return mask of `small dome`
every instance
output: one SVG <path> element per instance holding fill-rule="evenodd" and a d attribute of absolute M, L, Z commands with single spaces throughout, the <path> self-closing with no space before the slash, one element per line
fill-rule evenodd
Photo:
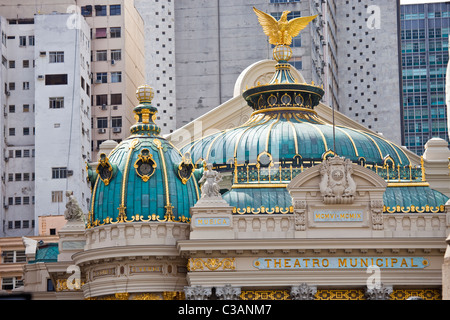
<path fill-rule="evenodd" d="M 199 197 L 198 185 L 194 176 L 194 168 L 189 154 L 182 154 L 169 142 L 159 135 L 160 129 L 154 122 L 157 109 L 151 105 L 153 90 L 148 86 L 142 86 L 137 89 L 137 94 L 140 104 L 134 110 L 137 123 L 130 128 L 132 135 L 114 148 L 108 156 L 104 152 L 100 156 L 99 162 L 95 172 L 88 164 L 88 178 L 92 186 L 91 209 L 89 213 L 88 227 L 94 227 L 106 224 L 115 223 L 148 221 L 171 222 L 190 222 L 190 208 L 195 205 Z"/>

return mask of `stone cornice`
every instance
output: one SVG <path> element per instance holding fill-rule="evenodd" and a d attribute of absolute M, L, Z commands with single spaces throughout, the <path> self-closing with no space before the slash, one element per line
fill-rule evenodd
<path fill-rule="evenodd" d="M 433 252 L 441 254 L 445 251 L 446 245 L 445 238 L 412 238 L 356 239 L 336 239 L 332 238 L 326 239 L 266 239 L 256 240 L 250 239 L 228 240 L 199 240 L 179 241 L 177 245 L 178 250 L 182 253 L 191 254 L 212 254 L 212 252 L 216 252 L 229 255 L 230 252 L 240 254 L 259 254 L 259 251 L 266 252 L 294 253 L 303 253 L 309 250 L 318 253 L 322 251 L 327 252 L 330 250 L 354 250 L 360 253 L 363 250 L 389 250 L 389 252 L 400 252 L 400 250 L 424 250 L 428 252 Z"/>

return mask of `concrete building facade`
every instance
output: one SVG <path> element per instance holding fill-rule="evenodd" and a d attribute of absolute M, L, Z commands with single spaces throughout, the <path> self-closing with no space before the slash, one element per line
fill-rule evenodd
<path fill-rule="evenodd" d="M 447 66 L 449 58 L 450 1 L 442 2 L 415 4 L 401 6 L 401 38 L 402 60 L 403 102 L 403 133 L 406 147 L 421 155 L 424 151 L 424 144 L 431 138 L 437 137 L 448 141 L 448 113 L 445 103 L 445 83 Z"/>
<path fill-rule="evenodd" d="M 91 156 L 89 131 L 90 123 L 90 66 L 89 62 L 90 52 L 89 28 L 84 19 L 80 20 L 78 28 L 70 28 L 67 24 L 72 14 L 53 13 L 48 15 L 37 15 L 32 19 L 2 19 L 2 32 L 5 36 L 2 46 L 3 72 L 2 82 L 4 89 L 2 93 L 4 140 L 2 163 L 5 171 L 2 175 L 2 197 L 1 232 L 2 236 L 37 235 L 37 222 L 40 215 L 59 215 L 64 212 L 65 190 L 73 190 L 83 207 L 87 208 L 89 201 L 89 188 L 84 178 L 85 170 L 83 162 Z"/>

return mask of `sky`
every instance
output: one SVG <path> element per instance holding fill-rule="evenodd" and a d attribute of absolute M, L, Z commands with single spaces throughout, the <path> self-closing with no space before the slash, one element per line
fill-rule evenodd
<path fill-rule="evenodd" d="M 401 5 L 411 4 L 424 3 L 428 3 L 443 2 L 447 2 L 450 0 L 400 0 Z"/>

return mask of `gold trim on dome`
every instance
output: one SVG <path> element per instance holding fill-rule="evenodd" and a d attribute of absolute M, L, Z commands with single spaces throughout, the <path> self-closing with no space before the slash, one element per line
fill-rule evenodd
<path fill-rule="evenodd" d="M 142 182 L 147 182 L 150 178 L 155 173 L 157 166 L 156 162 L 154 161 L 153 156 L 150 152 L 149 149 L 142 149 L 140 155 L 139 153 L 138 158 L 135 162 L 133 167 L 135 168 L 136 174 L 144 181 Z M 139 167 L 145 164 L 151 166 L 153 169 L 151 173 L 149 174 L 141 174 Z"/>
<path fill-rule="evenodd" d="M 110 182 L 112 178 L 113 172 L 113 168 L 110 162 L 109 163 L 109 158 L 105 155 L 107 154 L 102 153 L 100 156 L 99 163 L 96 168 L 96 172 L 102 181 L 104 182 L 105 186 L 109 185 Z M 109 173 L 109 177 L 102 177 L 102 173 L 106 173 L 104 172 Z M 101 167 L 104 170 L 100 171 Z"/>

